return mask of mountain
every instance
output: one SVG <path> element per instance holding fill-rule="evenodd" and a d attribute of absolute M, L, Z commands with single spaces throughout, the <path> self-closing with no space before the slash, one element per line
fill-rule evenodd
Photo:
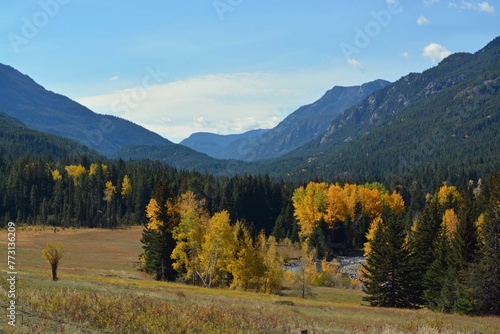
<path fill-rule="evenodd" d="M 175 145 L 161 136 L 129 121 L 113 116 L 96 114 L 87 108 L 66 97 L 47 90 L 38 84 L 29 77 L 9 66 L 0 64 L 0 110 L 20 121 L 30 128 L 40 131 L 62 136 L 83 144 L 105 155 L 111 155 L 122 147 L 130 144 L 141 145 Z"/>
<path fill-rule="evenodd" d="M 239 159 L 243 157 L 238 153 L 236 146 L 238 146 L 233 143 L 249 140 L 263 135 L 269 130 L 265 129 L 259 129 L 255 130 L 251 130 L 241 134 L 222 135 L 205 132 L 194 133 L 187 138 L 180 142 L 180 144 L 188 147 L 199 152 L 204 153 L 212 157 L 220 159 Z"/>
<path fill-rule="evenodd" d="M 23 156 L 41 157 L 51 156 L 58 159 L 71 158 L 82 155 L 95 159 L 99 157 L 98 153 L 83 145 L 78 144 L 66 138 L 40 132 L 30 129 L 19 121 L 4 113 L 0 112 L 0 155 L 4 157 L 10 157 L 14 159 Z"/>
<path fill-rule="evenodd" d="M 334 120 L 322 135 L 300 148 L 263 168 L 270 172 L 278 170 L 283 173 L 298 175 L 302 177 L 349 178 L 384 178 L 397 179 L 404 175 L 413 177 L 415 172 L 425 171 L 433 177 L 445 179 L 462 174 L 473 176 L 500 168 L 500 36 L 475 54 L 457 53 L 449 56 L 438 65 L 422 73 L 410 73 L 389 86 L 375 92 Z"/>
<path fill-rule="evenodd" d="M 297 148 L 320 135 L 327 129 L 328 125 L 348 108 L 356 104 L 375 91 L 385 87 L 390 83 L 383 80 L 377 80 L 360 86 L 342 87 L 336 86 L 329 90 L 316 102 L 301 107 L 288 116 L 274 128 L 268 131 L 240 135 L 242 138 L 231 137 L 232 141 L 228 145 L 218 148 L 218 153 L 214 155 L 199 145 L 195 146 L 187 142 L 187 146 L 215 157 L 251 161 L 275 158 L 285 154 Z M 217 144 L 209 143 L 208 147 L 212 147 Z M 206 139 L 210 140 L 209 136 L 203 135 Z"/>
<path fill-rule="evenodd" d="M 283 155 L 301 146 L 320 135 L 326 130 L 329 124 L 343 113 L 348 108 L 358 103 L 374 92 L 387 86 L 390 82 L 382 80 L 377 80 L 360 86 L 344 87 L 334 87 L 328 91 L 318 100 L 311 104 L 301 107 L 287 117 L 274 128 L 268 132 L 253 145 L 251 141 L 247 145 L 257 152 L 249 156 L 250 160 L 257 160 L 273 158 Z"/>

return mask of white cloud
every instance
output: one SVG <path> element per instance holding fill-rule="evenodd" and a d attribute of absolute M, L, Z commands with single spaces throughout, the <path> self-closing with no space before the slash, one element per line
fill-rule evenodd
<path fill-rule="evenodd" d="M 422 55 L 423 56 L 428 59 L 434 64 L 442 60 L 448 56 L 451 55 L 451 51 L 450 51 L 446 48 L 443 46 L 436 43 L 432 43 L 426 46 L 425 45 Z"/>
<path fill-rule="evenodd" d="M 365 69 L 361 63 L 357 60 L 353 58 L 349 58 L 348 61 L 349 65 L 353 66 L 352 67 L 361 71 L 364 71 Z"/>
<path fill-rule="evenodd" d="M 410 55 L 409 52 L 405 51 L 401 53 L 402 57 L 405 59 L 409 59 Z"/>
<path fill-rule="evenodd" d="M 430 24 L 430 20 L 424 16 L 422 15 L 417 19 L 416 23 L 421 26 L 423 25 L 427 25 Z"/>
<path fill-rule="evenodd" d="M 120 79 L 120 77 L 118 76 L 113 76 L 108 79 L 111 81 L 116 81 Z"/>
<path fill-rule="evenodd" d="M 482 2 L 478 4 L 478 8 L 480 12 L 486 12 L 490 14 L 495 14 L 495 9 L 492 5 L 487 2 Z"/>
<path fill-rule="evenodd" d="M 483 2 L 475 3 L 463 0 L 462 0 L 461 7 L 459 8 L 464 9 L 476 11 L 481 13 L 482 12 L 488 13 L 494 15 L 496 11 L 495 7 L 488 2 L 484 1 Z"/>
<path fill-rule="evenodd" d="M 336 70 L 287 73 L 228 73 L 199 76 L 177 81 L 144 87 L 139 84 L 137 87 L 101 95 L 81 98 L 76 101 L 96 112 L 118 116 L 130 120 L 175 142 L 182 140 L 194 132 L 206 131 L 222 134 L 240 133 L 257 128 L 272 128 L 291 112 L 303 105 L 315 101 L 334 84 L 332 78 L 340 76 Z"/>

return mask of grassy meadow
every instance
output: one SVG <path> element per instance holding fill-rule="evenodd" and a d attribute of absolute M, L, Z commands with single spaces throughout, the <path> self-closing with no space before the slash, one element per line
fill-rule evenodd
<path fill-rule="evenodd" d="M 297 291 L 286 289 L 279 296 L 233 290 L 209 289 L 181 284 L 158 282 L 139 271 L 138 256 L 141 252 L 141 227 L 111 230 L 89 229 L 68 229 L 56 231 L 52 228 L 32 227 L 16 227 L 16 269 L 18 273 L 16 285 L 17 309 L 16 327 L 8 326 L 6 315 L 8 282 L 3 278 L 0 283 L 2 312 L 0 332 L 11 333 L 298 333 L 306 329 L 311 333 L 500 333 L 500 318 L 490 317 L 473 317 L 435 313 L 428 310 L 409 310 L 374 308 L 362 301 L 363 293 L 359 291 L 330 288 L 312 288 L 312 296 L 302 299 Z M 48 242 L 62 242 L 65 252 L 58 271 L 59 281 L 51 281 L 50 266 L 41 258 L 41 251 Z M 3 230 L 0 245 L 2 270 L 6 278 L 7 258 L 7 231 Z"/>

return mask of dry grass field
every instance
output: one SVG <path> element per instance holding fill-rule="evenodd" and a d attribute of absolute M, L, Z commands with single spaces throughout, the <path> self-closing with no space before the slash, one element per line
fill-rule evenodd
<path fill-rule="evenodd" d="M 13 333 L 298 333 L 305 328 L 311 333 L 500 333 L 500 319 L 492 317 L 472 317 L 436 313 L 426 310 L 407 310 L 368 307 L 362 300 L 363 292 L 330 288 L 312 288 L 313 295 L 305 299 L 299 298 L 295 291 L 285 290 L 279 296 L 232 290 L 208 289 L 180 284 L 157 282 L 138 270 L 138 256 L 141 252 L 141 227 L 112 230 L 88 229 L 73 229 L 57 230 L 38 227 L 18 228 L 16 232 L 16 263 L 17 277 L 16 286 L 17 308 L 16 327 L 8 326 L 5 314 L 9 300 L 6 293 L 9 287 L 6 279 L 1 280 L 2 319 L 0 323 L 0 332 Z M 53 282 L 50 275 L 50 266 L 41 258 L 41 251 L 48 241 L 62 243 L 65 251 L 59 270 L 59 281 Z M 6 278 L 7 267 L 7 231 L 3 229 L 0 246 L 2 272 Z"/>

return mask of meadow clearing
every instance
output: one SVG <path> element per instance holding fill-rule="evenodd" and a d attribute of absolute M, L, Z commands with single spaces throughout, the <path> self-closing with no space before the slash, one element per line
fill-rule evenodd
<path fill-rule="evenodd" d="M 9 284 L 7 280 L 7 230 L 3 230 L 0 246 L 2 272 L 4 277 L 0 282 L 2 313 L 0 331 L 7 333 L 300 333 L 301 329 L 313 333 L 500 333 L 500 317 L 475 317 L 437 313 L 426 310 L 407 310 L 369 307 L 362 299 L 363 295 L 361 291 L 332 288 L 312 288 L 312 295 L 303 300 L 297 291 L 286 289 L 279 295 L 272 295 L 225 289 L 210 289 L 175 283 L 159 282 L 139 271 L 139 255 L 142 250 L 140 240 L 142 227 L 110 230 L 96 229 L 73 229 L 57 230 L 47 227 L 16 227 L 16 327 L 8 326 L 7 312 Z M 58 271 L 59 281 L 51 281 L 50 266 L 42 260 L 41 251 L 47 242 L 62 242 L 64 249 L 64 255 Z"/>

